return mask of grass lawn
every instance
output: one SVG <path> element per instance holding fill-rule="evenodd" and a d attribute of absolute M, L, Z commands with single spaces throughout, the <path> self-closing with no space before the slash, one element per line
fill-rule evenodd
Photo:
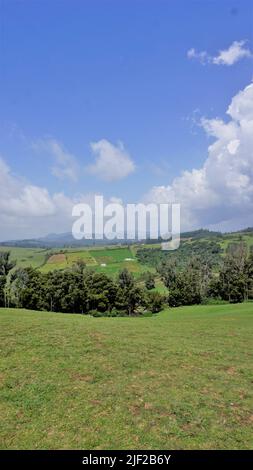
<path fill-rule="evenodd" d="M 150 318 L 93 318 L 87 316 L 0 309 L 1 361 L 0 375 L 1 449 L 62 449 L 67 448 L 100 449 L 249 449 L 253 447 L 253 303 L 239 305 L 197 306 L 168 310 Z"/>

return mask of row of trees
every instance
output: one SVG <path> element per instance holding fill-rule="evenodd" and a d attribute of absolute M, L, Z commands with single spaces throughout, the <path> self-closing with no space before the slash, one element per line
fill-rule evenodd
<path fill-rule="evenodd" d="M 181 240 L 180 246 L 177 250 L 171 251 L 161 250 L 160 247 L 153 247 L 149 248 L 145 247 L 141 247 L 137 250 L 136 257 L 140 263 L 157 268 L 162 263 L 171 260 L 177 264 L 177 268 L 181 269 L 185 268 L 188 263 L 190 258 L 195 257 L 200 257 L 203 262 L 208 263 L 213 269 L 217 269 L 222 259 L 222 250 L 220 245 L 217 240 L 210 239 L 204 240 L 195 239 L 197 240 L 191 240 L 191 243 L 185 240 Z"/>
<path fill-rule="evenodd" d="M 231 245 L 221 264 L 219 272 L 212 271 L 210 264 L 204 261 L 200 257 L 191 258 L 183 269 L 178 269 L 176 262 L 172 262 L 168 259 L 160 264 L 157 270 L 169 292 L 168 300 L 169 306 L 189 305 L 198 304 L 204 302 L 208 299 L 214 299 L 228 301 L 232 303 L 241 302 L 245 301 L 253 297 L 253 251 L 248 255 L 247 247 L 242 242 L 241 244 Z"/>
<path fill-rule="evenodd" d="M 115 280 L 103 273 L 98 273 L 86 268 L 85 263 L 79 262 L 70 269 L 53 271 L 46 274 L 32 268 L 22 268 L 12 269 L 15 263 L 10 261 L 10 252 L 0 252 L 0 306 L 4 306 L 71 313 L 90 313 L 94 315 L 107 315 L 111 316 L 141 314 L 148 312 L 156 313 L 161 310 L 165 300 L 171 306 L 190 305 L 202 303 L 211 298 L 232 302 L 241 302 L 253 297 L 253 251 L 248 255 L 247 247 L 243 243 L 231 246 L 221 265 L 220 270 L 215 272 L 210 264 L 199 257 L 190 258 L 187 264 L 183 267 L 177 265 L 176 261 L 167 256 L 157 268 L 160 277 L 169 291 L 166 297 L 153 290 L 155 286 L 155 276 L 149 272 L 145 273 L 142 282 L 137 282 L 132 275 L 125 269 L 121 271 Z"/>
<path fill-rule="evenodd" d="M 94 315 L 107 315 L 112 316 L 130 315 L 149 312 L 156 313 L 162 309 L 164 298 L 158 292 L 151 292 L 137 284 L 132 274 L 125 269 L 119 273 L 118 278 L 114 280 L 103 273 L 97 273 L 86 268 L 84 263 L 78 263 L 70 269 L 52 271 L 46 274 L 32 268 L 16 268 L 10 275 L 8 279 L 4 276 L 1 288 L 0 305 L 3 306 L 70 313 L 90 313 Z M 10 269 L 9 254 L 7 254 L 5 260 Z"/>

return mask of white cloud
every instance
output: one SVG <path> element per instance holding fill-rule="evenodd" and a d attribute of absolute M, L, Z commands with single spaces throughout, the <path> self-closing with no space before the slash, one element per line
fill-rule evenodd
<path fill-rule="evenodd" d="M 209 61 L 208 55 L 206 51 L 197 52 L 195 49 L 196 48 L 191 48 L 191 49 L 187 51 L 187 57 L 190 59 L 195 59 L 199 60 L 202 64 L 204 64 Z"/>
<path fill-rule="evenodd" d="M 55 139 L 49 138 L 44 139 L 40 139 L 33 143 L 33 147 L 34 149 L 42 152 L 46 152 L 52 155 L 54 159 L 54 164 L 51 169 L 53 175 L 60 179 L 68 179 L 74 182 L 78 180 L 79 171 L 79 167 L 76 157 L 70 153 Z"/>
<path fill-rule="evenodd" d="M 234 41 L 230 46 L 228 49 L 223 50 L 219 51 L 219 54 L 215 57 L 213 57 L 213 63 L 217 65 L 228 65 L 228 66 L 232 65 L 241 59 L 245 57 L 251 57 L 252 55 L 250 50 L 246 47 L 245 48 L 246 41 Z"/>
<path fill-rule="evenodd" d="M 247 41 L 243 40 L 239 41 L 235 41 L 226 49 L 220 50 L 216 56 L 212 56 L 207 53 L 207 51 L 201 51 L 199 52 L 192 48 L 187 52 L 187 57 L 190 59 L 195 59 L 204 65 L 210 63 L 210 64 L 231 66 L 240 60 L 246 57 L 252 57 L 252 54 L 250 50 L 246 45 Z"/>
<path fill-rule="evenodd" d="M 28 184 L 20 179 L 12 175 L 9 168 L 1 157 L 0 162 L 0 213 L 11 216 L 40 216 L 51 215 L 54 213 L 55 209 L 53 202 L 50 197 L 47 189 Z"/>
<path fill-rule="evenodd" d="M 208 149 L 208 155 L 201 168 L 185 171 L 168 185 L 154 187 L 141 199 L 145 202 L 155 202 L 160 203 L 180 201 L 182 209 L 182 226 L 183 230 L 208 226 L 214 228 L 236 228 L 241 225 L 253 225 L 253 82 L 233 97 L 227 111 L 228 120 L 202 118 L 201 126 L 212 141 Z M 0 213 L 1 239 L 13 239 L 38 236 L 57 231 L 58 233 L 71 230 L 72 222 L 71 211 L 74 203 L 87 202 L 92 205 L 94 194 L 81 194 L 71 198 L 62 193 L 50 193 L 47 188 L 36 186 L 13 174 L 4 160 L 0 158 Z M 124 149 L 122 145 L 114 146 L 106 139 L 92 144 L 93 150 L 96 156 L 96 162 L 91 172 L 109 181 L 125 176 L 134 170 L 134 164 Z M 111 197 L 111 201 L 118 202 L 119 200 Z"/>
<path fill-rule="evenodd" d="M 33 185 L 21 178 L 13 174 L 3 158 L 0 157 L 0 240 L 6 240 L 39 237 L 54 232 L 58 233 L 71 232 L 73 221 L 72 213 L 73 205 L 82 202 L 90 205 L 94 210 L 95 193 L 78 194 L 72 197 L 68 197 L 63 193 L 51 193 L 45 188 Z M 109 202 L 123 203 L 121 199 L 112 196 L 108 199 L 104 198 L 105 205 Z"/>
<path fill-rule="evenodd" d="M 91 143 L 91 149 L 94 154 L 96 159 L 95 164 L 89 166 L 87 169 L 90 173 L 105 181 L 109 182 L 119 180 L 124 178 L 135 170 L 135 164 L 126 151 L 122 143 L 115 145 L 104 139 L 100 140 L 100 141 Z"/>
<path fill-rule="evenodd" d="M 152 188 L 149 193 L 145 195 L 144 200 L 149 201 L 161 202 L 177 200 L 181 203 L 183 229 L 218 224 L 224 224 L 231 220 L 235 225 L 235 220 L 248 219 L 248 225 L 253 224 L 253 84 L 250 84 L 233 98 L 227 112 L 230 119 L 227 123 L 219 119 L 203 119 L 201 123 L 205 131 L 215 141 L 208 147 L 208 157 L 201 168 L 183 172 L 183 174 L 172 181 L 171 185 Z"/>
<path fill-rule="evenodd" d="M 11 196 L 8 202 L 7 208 L 9 213 L 16 215 L 18 214 L 23 216 L 28 215 L 37 217 L 38 216 L 52 215 L 55 211 L 54 205 L 50 198 L 48 191 L 44 188 L 40 188 L 32 185 L 28 185 L 23 187 L 20 193 L 16 197 L 15 195 Z"/>
<path fill-rule="evenodd" d="M 50 195 L 49 191 L 45 188 L 33 185 L 26 181 L 12 174 L 11 170 L 2 158 L 0 158 L 0 227 L 1 225 L 0 239 L 11 239 L 24 238 L 44 235 L 51 231 L 71 230 L 71 214 L 73 202 L 62 193 L 57 193 Z"/>

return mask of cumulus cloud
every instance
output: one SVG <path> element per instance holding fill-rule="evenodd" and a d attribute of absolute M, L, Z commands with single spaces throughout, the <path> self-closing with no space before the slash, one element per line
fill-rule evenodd
<path fill-rule="evenodd" d="M 185 171 L 166 186 L 155 186 L 142 198 L 142 202 L 150 202 L 163 203 L 176 201 L 181 203 L 182 223 L 183 230 L 207 226 L 211 228 L 223 228 L 228 229 L 248 225 L 253 225 L 253 82 L 233 97 L 228 107 L 226 120 L 216 118 L 212 119 L 202 118 L 201 123 L 202 128 L 211 140 L 206 158 L 201 168 L 196 168 L 189 171 Z M 0 213 L 1 239 L 20 238 L 38 236 L 54 231 L 60 232 L 70 231 L 73 221 L 71 215 L 73 203 L 86 202 L 92 206 L 95 194 L 82 194 L 70 198 L 62 193 L 50 193 L 47 188 L 36 186 L 13 174 L 3 158 L 0 158 Z M 122 145 L 115 146 L 105 140 L 91 144 L 97 160 L 90 171 L 108 181 L 121 178 L 134 171 L 134 164 Z M 111 198 L 115 202 L 122 202 L 117 199 Z"/>
<path fill-rule="evenodd" d="M 54 159 L 54 164 L 51 169 L 53 175 L 60 179 L 68 179 L 74 182 L 78 180 L 79 170 L 79 166 L 76 159 L 74 155 L 73 155 L 64 148 L 62 144 L 55 139 L 49 138 L 40 139 L 33 143 L 32 146 L 35 150 L 42 152 L 46 152 L 50 154 Z"/>
<path fill-rule="evenodd" d="M 39 236 L 55 230 L 71 230 L 71 214 L 73 201 L 62 193 L 55 193 L 50 196 L 49 189 L 34 185 L 13 174 L 11 170 L 2 157 L 0 157 L 0 227 L 1 225 L 0 239 L 14 239 L 26 237 Z"/>
<path fill-rule="evenodd" d="M 253 224 L 253 103 L 253 84 L 250 84 L 233 98 L 227 112 L 229 118 L 228 122 L 218 119 L 202 119 L 201 124 L 207 135 L 214 140 L 208 149 L 208 156 L 201 168 L 183 172 L 183 174 L 172 181 L 171 185 L 166 186 L 154 187 L 144 197 L 144 201 L 165 202 L 180 201 L 182 210 L 182 221 L 184 229 L 196 227 L 227 223 L 232 220 L 248 219 L 248 225 Z"/>
<path fill-rule="evenodd" d="M 105 181 L 110 182 L 122 179 L 127 176 L 135 170 L 135 165 L 133 161 L 129 155 L 126 151 L 122 143 L 117 144 L 119 145 L 114 145 L 105 139 L 99 140 L 101 141 L 91 143 L 91 149 L 96 159 L 95 163 L 87 167 L 88 172 L 92 174 Z"/>
<path fill-rule="evenodd" d="M 42 187 L 31 184 L 22 178 L 14 175 L 4 159 L 0 155 L 0 240 L 4 240 L 39 237 L 52 232 L 60 233 L 65 232 L 71 232 L 73 222 L 72 211 L 74 204 L 83 203 L 89 204 L 94 210 L 95 195 L 98 194 L 94 192 L 86 193 L 81 193 L 68 197 L 62 192 L 50 193 L 47 188 Z M 105 206 L 108 202 L 122 203 L 121 199 L 112 196 L 110 199 L 103 198 Z"/>
<path fill-rule="evenodd" d="M 51 196 L 46 188 L 41 187 L 29 184 L 11 173 L 11 170 L 2 158 L 0 158 L 0 214 L 2 215 L 14 217 L 42 217 L 55 215 L 59 208 L 66 209 L 66 199 L 62 205 L 61 203 L 62 193 L 57 193 Z"/>
<path fill-rule="evenodd" d="M 195 59 L 204 65 L 210 63 L 210 64 L 231 66 L 240 60 L 247 57 L 252 57 L 252 54 L 250 50 L 247 46 L 247 41 L 243 40 L 239 41 L 235 41 L 226 49 L 220 50 L 216 56 L 212 56 L 207 53 L 207 51 L 196 51 L 194 47 L 187 51 L 187 57 L 190 59 Z"/>
<path fill-rule="evenodd" d="M 242 40 L 244 41 L 235 41 L 231 44 L 229 48 L 224 50 L 219 51 L 218 55 L 215 57 L 213 57 L 213 63 L 217 65 L 228 65 L 228 66 L 232 65 L 241 59 L 245 57 L 251 57 L 252 55 L 250 50 L 246 46 L 246 41 Z"/>

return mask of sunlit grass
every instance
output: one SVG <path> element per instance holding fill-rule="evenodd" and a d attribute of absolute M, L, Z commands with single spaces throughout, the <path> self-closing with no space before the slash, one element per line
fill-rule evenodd
<path fill-rule="evenodd" d="M 69 448 L 108 449 L 120 448 L 150 449 L 193 449 L 252 448 L 253 398 L 253 308 L 252 303 L 239 305 L 197 306 L 168 310 L 150 318 L 94 318 L 86 316 L 0 309 L 1 359 L 0 377 L 1 385 L 1 448 L 32 448 L 57 449 Z"/>

